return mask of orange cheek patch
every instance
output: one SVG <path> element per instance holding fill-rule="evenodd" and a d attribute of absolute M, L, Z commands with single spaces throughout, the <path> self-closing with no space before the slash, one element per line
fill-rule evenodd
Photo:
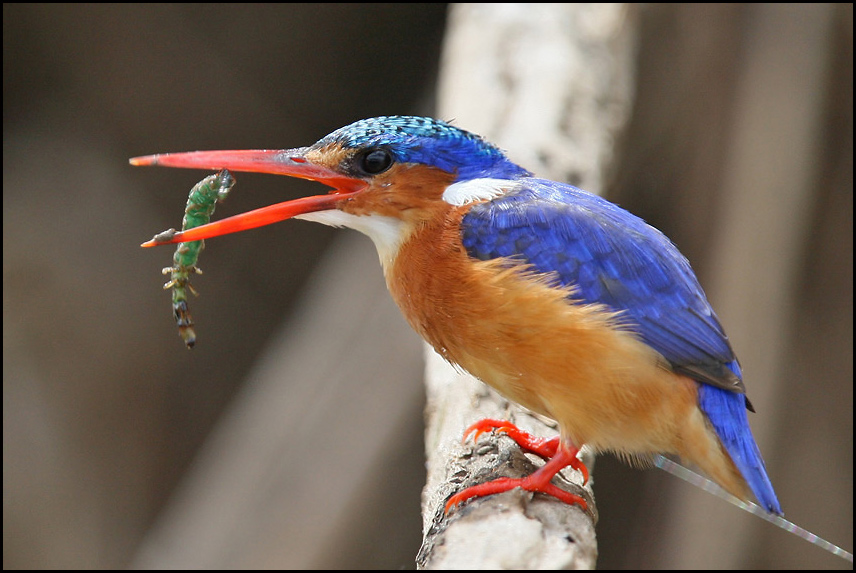
<path fill-rule="evenodd" d="M 447 186 L 452 182 L 454 176 L 447 172 L 424 165 L 397 164 L 387 171 L 371 178 L 369 182 L 369 187 L 346 202 L 341 207 L 343 211 L 356 215 L 374 214 L 397 218 L 413 223 L 422 222 L 429 224 L 432 219 L 441 220 L 451 207 L 442 200 L 442 195 Z"/>

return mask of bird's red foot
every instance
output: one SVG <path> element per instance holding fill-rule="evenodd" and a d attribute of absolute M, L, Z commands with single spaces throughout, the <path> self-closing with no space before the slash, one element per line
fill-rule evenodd
<path fill-rule="evenodd" d="M 526 478 L 501 478 L 467 488 L 451 497 L 446 504 L 446 513 L 454 506 L 471 498 L 505 492 L 518 487 L 528 491 L 545 493 L 569 504 L 579 505 L 583 510 L 587 510 L 587 503 L 583 498 L 565 491 L 551 483 L 552 478 L 563 468 L 570 466 L 583 473 L 584 485 L 588 480 L 588 470 L 576 456 L 579 450 L 561 443 L 559 437 L 548 439 L 537 437 L 521 430 L 508 421 L 485 419 L 470 426 L 465 433 L 465 437 L 475 431 L 475 440 L 483 432 L 493 430 L 504 432 L 524 449 L 548 460 L 546 464 Z"/>
<path fill-rule="evenodd" d="M 492 430 L 505 433 L 511 438 L 522 448 L 547 460 L 555 456 L 560 443 L 560 436 L 549 439 L 535 436 L 520 429 L 509 421 L 490 419 L 483 419 L 468 427 L 464 434 L 464 441 L 471 433 L 475 432 L 474 441 L 483 433 Z M 571 461 L 567 464 L 583 474 L 583 485 L 587 484 L 589 477 L 588 469 L 576 456 L 578 449 L 573 449 Z"/>

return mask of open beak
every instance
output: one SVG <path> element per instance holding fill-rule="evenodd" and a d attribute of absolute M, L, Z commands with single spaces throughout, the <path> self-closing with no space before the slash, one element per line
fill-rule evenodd
<path fill-rule="evenodd" d="M 159 236 L 140 245 L 145 247 L 200 240 L 264 226 L 303 214 L 333 209 L 342 201 L 364 189 L 367 185 L 365 181 L 344 176 L 326 167 L 309 161 L 306 157 L 307 147 L 284 150 L 253 150 L 203 151 L 161 154 L 131 158 L 130 163 L 136 166 L 151 165 L 212 170 L 217 171 L 224 169 L 239 172 L 252 172 L 278 174 L 317 181 L 334 188 L 329 194 L 302 198 L 272 205 L 237 215 L 165 237 Z"/>

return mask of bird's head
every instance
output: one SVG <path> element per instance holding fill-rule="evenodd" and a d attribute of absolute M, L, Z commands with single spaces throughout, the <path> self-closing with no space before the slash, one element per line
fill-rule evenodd
<path fill-rule="evenodd" d="M 373 238 L 383 260 L 388 259 L 411 229 L 451 206 L 491 198 L 511 186 L 512 181 L 532 174 L 510 161 L 497 147 L 475 135 L 436 119 L 408 116 L 390 116 L 362 120 L 337 130 L 308 147 L 280 150 L 203 151 L 154 155 L 130 159 L 131 164 L 269 173 L 314 180 L 332 187 L 331 193 L 288 201 L 218 221 L 177 234 L 168 241 L 150 241 L 143 246 L 199 240 L 262 226 L 294 217 L 357 229 Z"/>

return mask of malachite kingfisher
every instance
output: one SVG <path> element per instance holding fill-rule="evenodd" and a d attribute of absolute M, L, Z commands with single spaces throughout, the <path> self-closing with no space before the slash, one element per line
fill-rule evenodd
<path fill-rule="evenodd" d="M 531 475 L 521 479 L 504 478 L 471 487 L 449 498 L 447 509 L 467 499 L 520 487 L 584 506 L 584 500 L 551 484 L 552 476 L 568 465 L 588 474 L 576 455 L 582 444 L 626 458 L 646 459 L 656 454 L 672 454 L 696 466 L 727 491 L 746 501 L 753 496 L 771 514 L 783 513 L 749 426 L 746 409 L 751 410 L 735 353 L 689 262 L 664 234 L 615 204 L 567 184 L 537 178 L 483 138 L 442 121 L 424 117 L 392 116 L 361 120 L 335 131 L 310 146 L 284 150 L 199 151 L 132 158 L 131 164 L 269 173 L 314 180 L 332 187 L 331 193 L 284 202 L 204 225 L 142 246 L 200 240 L 295 218 L 355 229 L 369 236 L 376 246 L 389 291 L 410 325 L 446 360 L 461 367 L 518 404 L 557 421 L 560 435 L 550 440 L 533 437 L 500 420 L 484 420 L 471 426 L 468 431 L 504 430 L 524 448 L 549 460 Z"/>

